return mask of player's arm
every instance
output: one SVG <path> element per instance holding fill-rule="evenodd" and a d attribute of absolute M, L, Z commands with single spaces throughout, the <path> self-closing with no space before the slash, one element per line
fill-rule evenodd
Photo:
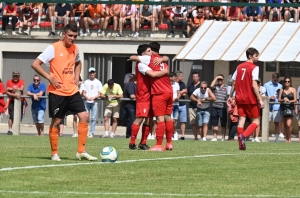
<path fill-rule="evenodd" d="M 197 102 L 201 99 L 197 99 L 195 95 L 193 93 L 190 97 L 190 100 L 194 102 Z"/>
<path fill-rule="evenodd" d="M 257 84 L 256 80 L 252 80 L 252 88 L 255 94 L 258 99 L 262 109 L 264 106 L 264 102 L 263 102 L 261 94 L 259 92 L 259 88 Z"/>
<path fill-rule="evenodd" d="M 169 57 L 165 56 L 162 57 L 153 59 L 155 60 L 153 60 L 154 65 L 158 65 L 162 63 L 163 62 L 168 62 L 169 61 Z"/>
<path fill-rule="evenodd" d="M 151 70 L 147 70 L 145 74 L 153 78 L 157 78 L 163 76 L 167 74 L 169 74 L 169 68 L 165 68 L 164 70 L 158 71 L 154 71 L 150 69 Z"/>
<path fill-rule="evenodd" d="M 228 100 L 230 98 L 232 98 L 233 94 L 235 91 L 235 81 L 233 81 L 233 82 L 229 96 Z"/>
<path fill-rule="evenodd" d="M 216 99 L 215 95 L 209 88 L 208 90 L 209 98 L 205 99 L 208 101 L 215 101 Z"/>

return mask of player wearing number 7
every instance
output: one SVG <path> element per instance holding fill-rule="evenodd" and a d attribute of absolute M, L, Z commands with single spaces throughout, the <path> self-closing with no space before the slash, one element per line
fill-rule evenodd
<path fill-rule="evenodd" d="M 253 64 L 258 61 L 258 57 L 259 53 L 255 48 L 248 48 L 246 52 L 247 61 L 239 65 L 238 66 L 232 78 L 234 81 L 230 94 L 228 101 L 231 102 L 234 91 L 236 92 L 235 100 L 237 104 L 239 119 L 238 126 L 237 130 L 238 134 L 239 150 L 246 150 L 245 138 L 251 135 L 260 124 L 260 108 L 264 108 L 264 103 L 261 96 L 259 92 L 259 88 L 256 82 L 258 80 L 259 72 L 259 67 Z M 244 126 L 246 117 L 250 118 L 252 122 L 247 128 L 248 129 L 244 130 Z"/>

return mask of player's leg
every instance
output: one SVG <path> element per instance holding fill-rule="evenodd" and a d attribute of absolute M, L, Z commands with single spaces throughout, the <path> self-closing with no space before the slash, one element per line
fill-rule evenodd
<path fill-rule="evenodd" d="M 148 150 L 150 148 L 147 144 L 147 139 L 149 134 L 150 134 L 152 122 L 153 114 L 152 112 L 150 115 L 150 117 L 145 118 L 145 120 L 142 127 L 142 133 L 141 140 L 138 146 L 140 149 L 144 150 Z"/>
<path fill-rule="evenodd" d="M 166 141 L 167 140 L 166 146 L 166 150 L 171 150 L 173 149 L 172 140 L 174 130 L 174 126 L 173 121 L 171 117 L 173 106 L 173 95 L 171 94 L 164 94 L 165 101 L 168 103 L 166 103 L 165 118 Z M 178 140 L 178 136 L 177 134 L 177 138 Z M 178 115 L 177 116 L 178 118 Z"/>
<path fill-rule="evenodd" d="M 138 132 L 140 128 L 140 126 L 142 123 L 144 119 L 143 117 L 136 117 L 136 118 L 131 127 L 131 137 L 129 145 L 129 149 L 134 150 L 136 150 L 137 149 L 136 144 L 136 140 Z"/>
<path fill-rule="evenodd" d="M 239 118 L 237 129 L 238 134 L 238 138 L 239 148 L 240 150 L 244 150 L 246 149 L 245 144 L 245 136 L 243 135 L 245 131 L 244 132 L 244 127 L 246 119 L 247 114 L 246 113 L 245 109 L 245 105 L 237 105 L 238 112 Z"/>

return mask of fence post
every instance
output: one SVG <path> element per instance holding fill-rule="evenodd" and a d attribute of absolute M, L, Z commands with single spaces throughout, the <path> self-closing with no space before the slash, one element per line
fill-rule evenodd
<path fill-rule="evenodd" d="M 22 99 L 21 98 L 19 99 L 14 98 L 14 110 L 13 127 L 13 135 L 19 135 L 20 133 L 20 125 L 22 113 L 21 111 L 22 107 L 21 106 L 22 102 L 21 104 Z M 21 92 L 19 91 L 15 91 L 15 94 L 20 94 L 21 96 Z"/>
<path fill-rule="evenodd" d="M 263 99 L 265 106 L 262 111 L 262 124 L 261 122 L 262 130 L 262 142 L 268 142 L 269 140 L 269 109 L 270 111 L 269 104 L 270 106 L 269 101 L 270 101 L 268 97 L 264 97 Z"/>

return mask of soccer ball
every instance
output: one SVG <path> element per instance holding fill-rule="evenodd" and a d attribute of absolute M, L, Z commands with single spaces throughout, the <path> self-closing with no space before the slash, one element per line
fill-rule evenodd
<path fill-rule="evenodd" d="M 115 148 L 111 146 L 106 146 L 108 147 L 104 147 L 100 152 L 100 156 L 102 160 L 102 162 L 115 162 L 117 160 L 118 156 L 118 152 Z"/>

